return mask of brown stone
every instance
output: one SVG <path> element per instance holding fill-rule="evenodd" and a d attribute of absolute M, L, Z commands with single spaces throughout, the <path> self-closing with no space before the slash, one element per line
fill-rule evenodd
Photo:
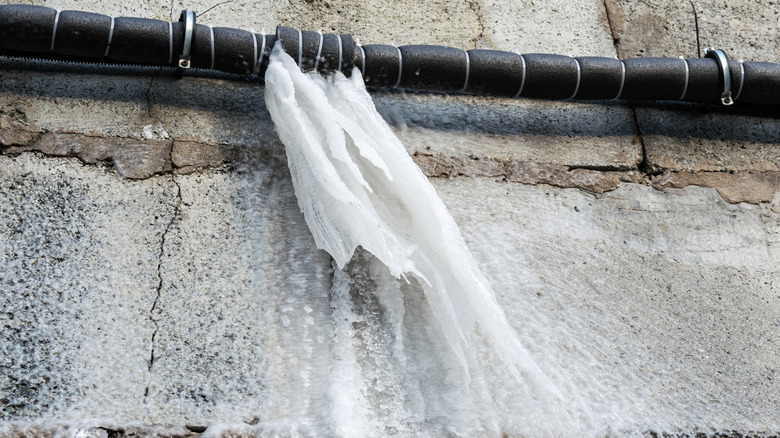
<path fill-rule="evenodd" d="M 199 169 L 211 167 L 218 167 L 233 160 L 234 156 L 234 152 L 232 148 L 224 146 L 195 141 L 174 141 L 172 149 L 171 158 L 173 167 L 177 169 L 179 173 L 187 174 L 192 173 Z"/>
<path fill-rule="evenodd" d="M 617 0 L 605 0 L 604 3 L 608 27 L 613 39 L 616 43 L 619 42 L 625 29 L 624 29 L 626 18 L 625 13 Z"/>
<path fill-rule="evenodd" d="M 7 148 L 5 154 L 18 154 L 24 152 L 40 152 L 47 155 L 70 157 L 76 157 L 88 164 L 95 164 L 99 162 L 113 162 L 115 168 L 120 175 L 132 179 L 142 179 L 171 170 L 171 140 L 144 140 L 129 138 L 107 137 L 94 137 L 77 134 L 45 133 L 36 142 Z"/>
<path fill-rule="evenodd" d="M 549 163 L 472 159 L 439 155 L 430 155 L 417 152 L 413 155 L 413 159 L 427 177 L 453 177 L 457 176 L 478 177 L 499 177 L 511 182 L 527 184 L 546 184 L 566 188 L 580 188 L 596 193 L 601 193 L 612 190 L 618 187 L 621 181 L 632 181 L 628 175 L 634 172 L 602 171 L 576 168 L 572 169 L 564 165 Z"/>
<path fill-rule="evenodd" d="M 528 184 L 545 184 L 565 188 L 580 188 L 595 193 L 601 193 L 616 189 L 621 182 L 620 177 L 621 172 L 609 171 L 599 171 L 587 169 L 570 169 L 560 165 L 553 164 L 525 162 L 527 163 L 512 163 L 507 165 L 507 181 Z"/>
<path fill-rule="evenodd" d="M 456 157 L 441 155 L 433 155 L 416 152 L 412 157 L 414 161 L 427 177 L 452 177 L 461 175 L 466 176 L 501 177 L 506 176 L 506 171 L 504 162 L 495 160 L 489 160 L 471 159 L 460 157 Z"/>
<path fill-rule="evenodd" d="M 756 171 L 752 170 L 736 172 L 710 171 L 698 172 L 676 171 L 667 171 L 661 175 L 649 176 L 639 171 L 609 171 L 581 168 L 573 168 L 553 163 L 547 163 L 475 159 L 418 153 L 413 154 L 413 159 L 426 176 L 434 178 L 449 178 L 458 176 L 477 177 L 497 177 L 512 182 L 532 185 L 545 184 L 565 188 L 578 188 L 595 193 L 604 193 L 615 189 L 623 182 L 637 183 L 651 186 L 658 190 L 669 188 L 682 188 L 692 185 L 715 188 L 723 199 L 731 204 L 743 202 L 755 204 L 772 201 L 776 193 L 780 192 L 780 171 Z"/>
<path fill-rule="evenodd" d="M 692 185 L 715 188 L 724 200 L 730 203 L 744 202 L 754 204 L 772 201 L 776 193 L 780 192 L 780 172 L 764 172 L 746 171 L 733 173 L 721 172 L 703 172 L 699 173 L 683 172 L 668 172 L 652 178 L 651 185 L 655 188 L 661 190 L 667 188 L 681 188 Z"/>
<path fill-rule="evenodd" d="M 37 127 L 29 125 L 26 121 L 24 113 L 17 110 L 13 110 L 9 112 L 0 112 L 0 149 L 12 146 L 25 146 L 37 140 L 43 131 Z"/>

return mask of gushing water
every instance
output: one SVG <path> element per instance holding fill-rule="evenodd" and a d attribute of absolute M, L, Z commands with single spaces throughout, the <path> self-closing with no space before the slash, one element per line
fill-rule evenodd
<path fill-rule="evenodd" d="M 331 255 L 336 263 L 331 301 L 334 310 L 335 338 L 329 395 L 330 430 L 340 436 L 366 436 L 395 432 L 445 431 L 460 434 L 500 435 L 503 429 L 483 364 L 488 357 L 496 357 L 527 398 L 555 408 L 563 397 L 520 343 L 443 202 L 374 107 L 357 69 L 349 79 L 339 72 L 329 77 L 302 73 L 294 61 L 278 47 L 274 50 L 266 75 L 266 102 L 286 151 L 298 202 L 318 246 Z"/>

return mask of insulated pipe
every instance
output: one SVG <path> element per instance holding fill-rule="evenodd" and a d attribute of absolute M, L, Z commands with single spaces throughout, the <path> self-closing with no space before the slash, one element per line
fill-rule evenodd
<path fill-rule="evenodd" d="M 340 71 L 349 76 L 354 66 L 360 69 L 367 85 L 399 87 L 406 89 L 548 99 L 603 100 L 607 99 L 688 101 L 780 105 L 780 63 L 729 61 L 724 51 L 709 49 L 706 58 L 640 58 L 623 60 L 599 57 L 573 57 L 545 54 L 521 54 L 490 50 L 463 50 L 447 47 L 424 45 L 395 46 L 385 45 L 356 46 L 350 35 L 323 34 L 279 26 L 274 36 L 240 30 L 195 24 L 195 14 L 185 10 L 179 22 L 127 17 L 112 18 L 104 15 L 75 11 L 60 11 L 45 7 L 24 5 L 0 5 L 0 55 L 47 59 L 208 69 L 243 75 L 263 75 L 272 48 L 276 42 L 305 70 Z"/>

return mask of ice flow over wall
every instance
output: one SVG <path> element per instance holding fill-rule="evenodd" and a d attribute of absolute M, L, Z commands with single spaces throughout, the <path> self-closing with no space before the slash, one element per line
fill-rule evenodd
<path fill-rule="evenodd" d="M 377 298 L 387 314 L 395 312 L 395 321 L 390 321 L 394 338 L 393 361 L 410 367 L 404 345 L 402 285 L 396 279 L 419 282 L 448 346 L 457 358 L 448 378 L 462 381 L 463 394 L 448 394 L 469 401 L 479 419 L 465 427 L 501 433 L 490 392 L 482 370 L 483 355 L 479 352 L 483 339 L 487 340 L 493 354 L 501 359 L 511 378 L 528 383 L 529 398 L 556 403 L 562 396 L 522 346 L 497 303 L 488 281 L 480 271 L 457 227 L 437 193 L 375 109 L 357 69 L 349 79 L 339 73 L 326 78 L 316 73 L 304 74 L 280 47 L 275 47 L 266 75 L 266 103 L 286 151 L 297 199 L 317 245 L 331 255 L 340 269 L 345 267 L 359 247 L 368 252 L 359 255 L 368 259 L 370 279 L 377 285 Z M 339 435 L 367 430 L 360 426 L 360 390 L 355 385 L 354 370 L 336 369 L 330 406 L 348 415 L 342 422 L 336 413 L 332 426 Z M 355 358 L 337 345 L 335 355 L 344 364 L 354 364 Z M 422 412 L 406 412 L 411 416 L 426 416 L 426 396 L 423 392 L 418 408 Z M 349 290 L 349 280 L 337 269 L 335 291 L 340 281 L 344 282 L 343 292 Z M 415 400 L 404 400 L 404 410 L 414 409 Z M 340 342 L 351 343 L 348 333 Z"/>

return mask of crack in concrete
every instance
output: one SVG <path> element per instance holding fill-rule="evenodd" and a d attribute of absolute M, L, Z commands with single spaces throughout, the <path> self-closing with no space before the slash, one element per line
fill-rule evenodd
<path fill-rule="evenodd" d="M 632 122 L 636 131 L 636 135 L 641 148 L 642 161 L 637 165 L 637 169 L 641 172 L 649 176 L 654 176 L 662 174 L 665 169 L 662 168 L 652 163 L 648 156 L 648 152 L 641 129 L 636 108 L 631 105 L 629 105 L 632 115 Z"/>
<path fill-rule="evenodd" d="M 160 242 L 157 270 L 158 283 L 156 289 L 156 295 L 149 312 L 149 319 L 155 327 L 151 337 L 151 343 L 149 359 L 147 362 L 147 370 L 149 374 L 149 380 L 151 380 L 151 375 L 156 358 L 155 353 L 155 343 L 156 337 L 159 331 L 159 322 L 154 318 L 154 313 L 157 308 L 161 295 L 164 281 L 162 271 L 163 260 L 165 255 L 165 247 L 168 235 L 180 213 L 182 202 L 181 186 L 176 179 L 175 175 L 171 174 L 171 181 L 176 187 L 176 201 L 173 212 L 162 234 Z M 148 382 L 144 392 L 144 404 L 147 404 L 147 400 L 149 395 L 149 385 Z"/>
<path fill-rule="evenodd" d="M 120 175 L 129 179 L 146 179 L 153 176 L 170 173 L 172 166 L 170 158 L 173 150 L 173 140 L 139 139 L 116 137 L 104 137 L 97 135 L 47 132 L 31 137 L 28 141 L 21 143 L 17 142 L 1 151 L 3 155 L 17 156 L 23 153 L 38 153 L 43 156 L 52 157 L 75 158 L 84 165 L 92 164 L 101 167 L 113 167 Z"/>
<path fill-rule="evenodd" d="M 486 26 L 484 18 L 481 10 L 481 6 L 478 0 L 469 0 L 467 3 L 469 8 L 473 11 L 477 19 L 480 29 L 478 37 L 474 39 L 474 50 L 478 49 L 478 43 L 483 40 L 486 30 Z"/>
<path fill-rule="evenodd" d="M 610 35 L 613 40 L 613 45 L 616 50 L 616 56 L 617 54 L 617 49 L 618 39 L 615 38 L 615 33 L 613 23 L 613 18 L 610 12 L 610 7 L 608 4 L 608 0 L 603 0 L 602 4 L 604 8 L 605 15 L 608 27 L 609 27 Z"/>
<path fill-rule="evenodd" d="M 562 188 L 575 188 L 594 193 L 603 193 L 617 189 L 623 183 L 641 184 L 661 190 L 691 186 L 707 187 L 716 189 L 723 200 L 733 204 L 744 202 L 754 204 L 772 202 L 774 195 L 780 188 L 780 171 L 739 170 L 734 172 L 716 171 L 705 171 L 695 172 L 679 171 L 648 165 L 640 167 L 650 167 L 650 172 L 641 170 L 636 167 L 579 165 L 571 166 L 552 163 L 524 161 L 506 161 L 490 159 L 475 160 L 461 157 L 454 157 L 416 152 L 412 157 L 414 161 L 428 178 L 446 178 L 463 177 L 500 179 L 509 182 L 532 185 L 544 184 Z"/>
<path fill-rule="evenodd" d="M 478 177 L 503 178 L 507 181 L 526 184 L 544 184 L 564 188 L 578 188 L 599 193 L 616 189 L 623 182 L 645 184 L 660 190 L 668 188 L 680 188 L 692 185 L 716 188 L 726 202 L 735 203 L 742 202 L 755 203 L 770 202 L 779 184 L 780 172 L 773 170 L 752 169 L 748 168 L 730 171 L 709 170 L 689 171 L 665 167 L 652 162 L 641 131 L 636 109 L 630 106 L 632 113 L 631 122 L 641 158 L 633 164 L 611 165 L 588 165 L 580 164 L 568 165 L 559 163 L 494 159 L 476 159 L 469 157 L 433 154 L 417 151 L 412 154 L 412 158 L 425 175 L 431 178 Z M 168 140 L 165 153 L 171 165 L 165 169 L 131 177 L 122 173 L 115 164 L 114 170 L 122 176 L 138 181 L 154 177 L 184 175 L 200 171 L 231 169 L 232 154 L 221 154 L 223 146 L 197 142 L 195 153 L 180 147 L 177 152 L 179 164 L 174 159 L 174 147 L 177 141 Z M 41 157 L 72 158 L 86 165 L 105 167 L 114 160 L 110 157 L 104 160 L 86 159 L 76 153 L 50 153 L 45 150 L 29 149 L 16 152 L 12 146 L 10 157 L 27 151 Z M 205 153 L 198 148 L 206 148 Z"/>
<path fill-rule="evenodd" d="M 200 437 L 202 433 L 191 430 L 185 426 L 170 424 L 141 424 L 133 422 L 98 421 L 102 424 L 84 426 L 77 422 L 67 423 L 69 422 L 48 421 L 29 423 L 22 421 L 17 421 L 4 430 L 3 436 L 34 437 L 63 436 L 103 436 L 107 438 L 135 438 L 139 437 L 156 438 L 193 438 Z"/>
<path fill-rule="evenodd" d="M 613 45 L 616 51 L 616 56 L 620 56 L 620 42 L 624 26 L 617 24 L 623 14 L 622 10 L 615 0 L 604 0 L 603 3 L 604 11 L 608 28 L 609 26 L 610 35 L 613 40 Z"/>
<path fill-rule="evenodd" d="M 637 167 L 633 166 L 615 165 L 568 165 L 563 167 L 569 172 L 577 170 L 581 170 L 601 172 L 623 172 L 628 171 L 637 170 Z"/>
<path fill-rule="evenodd" d="M 106 438 L 116 438 L 126 436 L 126 430 L 122 428 L 101 426 L 95 428 L 106 432 Z"/>
<path fill-rule="evenodd" d="M 147 109 L 147 116 L 151 118 L 155 118 L 152 114 L 153 106 L 153 102 L 152 95 L 153 85 L 154 81 L 158 75 L 162 72 L 163 68 L 159 67 L 155 73 L 151 75 L 148 87 L 144 94 L 146 100 L 147 106 L 146 111 Z"/>
<path fill-rule="evenodd" d="M 663 173 L 663 170 L 649 161 L 648 153 L 639 122 L 637 110 L 632 104 L 626 102 L 626 106 L 631 110 L 633 127 L 640 145 L 642 160 L 637 165 L 636 169 L 650 177 Z M 615 21 L 616 9 L 619 7 L 614 0 L 603 0 L 603 5 L 605 12 L 606 18 L 610 33 L 613 39 L 613 46 L 615 50 L 616 56 L 620 57 L 620 34 L 622 30 L 618 31 Z"/>
<path fill-rule="evenodd" d="M 160 299 L 164 282 L 162 271 L 163 260 L 165 255 L 165 246 L 168 235 L 180 213 L 182 202 L 181 186 L 176 179 L 176 175 L 171 171 L 171 181 L 176 187 L 176 200 L 173 212 L 161 236 L 159 250 L 158 263 L 156 268 L 157 272 L 158 281 L 155 298 L 149 311 L 149 318 L 154 328 L 150 342 L 150 353 L 147 365 L 148 378 L 147 385 L 144 390 L 144 403 L 147 407 L 146 415 L 148 416 L 148 400 L 153 367 L 156 359 L 155 354 L 155 342 L 159 329 L 159 324 L 154 314 Z M 148 117 L 152 118 L 151 110 L 152 106 L 151 92 L 154 79 L 162 70 L 161 67 L 150 79 L 149 89 L 147 90 L 146 95 L 148 105 L 147 110 Z M 174 140 L 169 140 L 168 161 L 172 163 Z"/>

